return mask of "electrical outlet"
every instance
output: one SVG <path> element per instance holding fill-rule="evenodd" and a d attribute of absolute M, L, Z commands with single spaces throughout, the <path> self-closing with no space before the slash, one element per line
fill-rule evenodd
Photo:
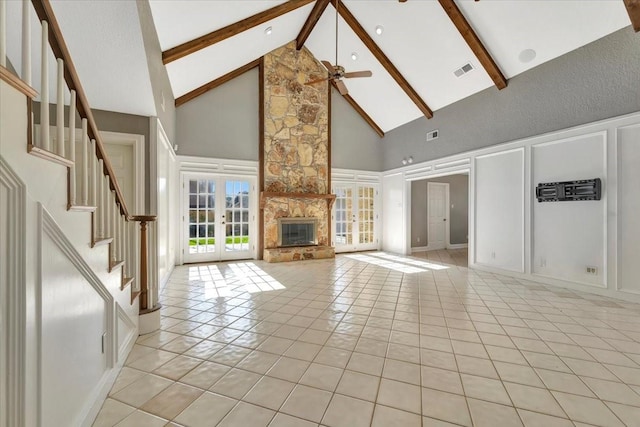
<path fill-rule="evenodd" d="M 421 240 L 420 237 L 417 237 L 417 241 L 419 244 Z"/>
<path fill-rule="evenodd" d="M 586 270 L 587 274 L 595 275 L 599 274 L 597 272 L 597 267 L 593 266 L 586 266 Z"/>
<path fill-rule="evenodd" d="M 546 258 L 540 258 L 540 267 L 546 267 L 547 263 Z"/>

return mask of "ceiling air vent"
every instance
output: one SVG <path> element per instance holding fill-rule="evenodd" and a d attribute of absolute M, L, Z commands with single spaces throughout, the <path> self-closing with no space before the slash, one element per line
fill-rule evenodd
<path fill-rule="evenodd" d="M 456 77 L 460 77 L 467 73 L 471 72 L 474 68 L 472 64 L 471 63 L 467 63 L 463 65 L 463 66 L 453 72 Z"/>

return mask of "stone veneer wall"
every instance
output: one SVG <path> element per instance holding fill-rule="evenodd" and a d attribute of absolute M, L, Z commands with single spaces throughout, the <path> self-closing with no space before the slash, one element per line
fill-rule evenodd
<path fill-rule="evenodd" d="M 324 194 L 329 192 L 330 161 L 329 156 L 329 94 L 327 81 L 311 85 L 304 85 L 309 81 L 326 77 L 327 71 L 305 47 L 298 52 L 295 48 L 295 41 L 264 55 L 264 192 Z M 286 197 L 267 198 L 264 204 L 264 250 L 277 248 L 277 217 L 309 217 L 318 218 L 318 242 L 320 246 L 329 246 L 329 214 L 326 200 Z"/>

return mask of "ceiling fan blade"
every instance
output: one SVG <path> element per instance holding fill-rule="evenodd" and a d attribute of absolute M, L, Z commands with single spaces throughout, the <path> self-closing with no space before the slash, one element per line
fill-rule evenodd
<path fill-rule="evenodd" d="M 336 88 L 337 88 L 341 95 L 343 95 L 343 96 L 348 94 L 348 90 L 346 86 L 342 80 L 334 80 Z"/>
<path fill-rule="evenodd" d="M 333 66 L 329 61 L 324 60 L 320 62 L 326 67 L 330 74 L 335 74 L 336 72 L 335 68 Z"/>
<path fill-rule="evenodd" d="M 313 80 L 305 83 L 305 85 L 310 85 L 321 82 L 326 81 L 330 79 L 330 77 L 328 77 L 326 78 Z"/>
<path fill-rule="evenodd" d="M 368 70 L 363 71 L 349 72 L 344 74 L 343 77 L 348 78 L 368 77 L 372 77 L 372 72 Z"/>

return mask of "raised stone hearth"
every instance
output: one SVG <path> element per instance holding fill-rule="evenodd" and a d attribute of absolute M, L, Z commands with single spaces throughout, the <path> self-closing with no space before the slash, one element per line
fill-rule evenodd
<path fill-rule="evenodd" d="M 263 257 L 266 261 L 274 262 L 335 257 L 335 251 L 330 245 L 330 199 L 313 197 L 326 194 L 330 191 L 329 89 L 327 81 L 305 86 L 308 81 L 320 79 L 327 75 L 327 71 L 306 48 L 296 51 L 294 41 L 264 56 L 264 110 L 263 194 L 272 194 L 261 199 L 261 205 L 264 224 L 263 235 L 264 250 Z M 318 246 L 288 247 L 278 247 L 278 218 L 317 218 L 317 236 Z"/>
<path fill-rule="evenodd" d="M 295 247 L 283 248 L 265 249 L 264 254 L 264 260 L 268 262 L 284 262 L 305 260 L 333 258 L 335 257 L 335 248 L 328 246 L 306 246 L 304 247 Z"/>

